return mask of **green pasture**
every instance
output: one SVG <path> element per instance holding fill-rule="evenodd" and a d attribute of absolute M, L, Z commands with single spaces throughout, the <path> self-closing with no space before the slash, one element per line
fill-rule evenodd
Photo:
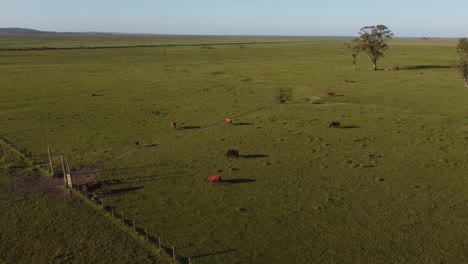
<path fill-rule="evenodd" d="M 391 41 L 388 55 L 378 63 L 381 69 L 397 67 L 401 70 L 371 71 L 372 66 L 364 56 L 358 57 L 358 71 L 353 71 L 351 55 L 346 51 L 345 38 L 270 39 L 265 43 L 259 38 L 180 38 L 176 43 L 256 43 L 244 44 L 167 47 L 165 59 L 163 48 L 88 49 L 0 52 L 0 132 L 41 159 L 46 160 L 47 147 L 51 148 L 55 165 L 59 167 L 60 154 L 67 156 L 75 173 L 84 169 L 97 171 L 93 179 L 104 182 L 102 198 L 158 234 L 169 245 L 175 244 L 183 256 L 192 256 L 192 263 L 459 263 L 467 262 L 468 174 L 468 92 L 454 70 L 456 40 L 439 40 L 398 39 Z M 54 39 L 43 45 L 75 47 L 79 41 L 87 41 L 96 46 L 110 45 L 114 37 L 71 41 Z M 172 39 L 120 37 L 115 40 L 120 43 L 172 43 Z M 290 98 L 282 105 L 275 100 L 278 89 L 291 90 Z M 205 177 L 214 172 L 221 174 L 224 184 L 209 185 Z M 5 46 L 32 47 L 26 40 L 11 40 Z M 236 160 L 224 156 L 228 149 L 238 149 L 241 156 Z M 328 128 L 330 121 L 340 121 L 343 128 Z M 233 118 L 234 125 L 227 127 L 221 122 L 227 117 Z M 168 126 L 173 119 L 179 125 L 176 131 Z M 326 91 L 334 91 L 337 96 L 327 97 Z M 321 100 L 308 99 L 320 95 Z"/>
<path fill-rule="evenodd" d="M 33 167 L 24 159 L 4 144 L 0 142 L 0 206 L 1 210 L 0 219 L 0 263 L 137 263 L 170 263 L 168 257 L 159 255 L 155 250 L 145 247 L 143 242 L 130 235 L 124 228 L 118 228 L 119 224 L 97 213 L 76 196 L 64 193 L 63 185 L 57 189 L 53 185 L 48 188 L 43 186 L 39 187 L 36 182 L 42 182 L 39 171 Z M 27 185 L 29 189 L 22 187 Z"/>

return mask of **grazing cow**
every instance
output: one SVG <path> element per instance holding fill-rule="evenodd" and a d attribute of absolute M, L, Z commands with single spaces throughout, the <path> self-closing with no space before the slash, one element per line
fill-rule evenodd
<path fill-rule="evenodd" d="M 91 193 L 97 190 L 98 189 L 102 190 L 101 183 L 102 182 L 91 182 L 93 183 L 88 183 L 81 186 L 83 192 L 89 192 Z"/>
<path fill-rule="evenodd" d="M 327 94 L 329 96 L 333 96 L 336 94 L 334 92 L 330 91 L 328 91 Z"/>
<path fill-rule="evenodd" d="M 208 182 L 211 183 L 218 183 L 218 185 L 221 181 L 221 176 L 218 174 L 210 174 L 208 177 Z"/>
<path fill-rule="evenodd" d="M 231 149 L 227 152 L 226 156 L 230 158 L 238 158 L 239 154 L 239 151 L 237 150 Z"/>
<path fill-rule="evenodd" d="M 134 142 L 134 146 L 137 148 L 141 148 L 140 147 L 139 141 L 135 141 L 137 142 Z"/>
<path fill-rule="evenodd" d="M 329 127 L 339 128 L 341 124 L 339 123 L 341 122 L 335 121 L 334 121 L 330 123 Z"/>
<path fill-rule="evenodd" d="M 172 121 L 170 125 L 170 126 L 172 129 L 176 129 L 176 122 L 174 121 Z"/>
<path fill-rule="evenodd" d="M 231 125 L 232 125 L 232 119 L 231 118 L 227 118 L 224 120 L 224 124 L 228 126 Z"/>

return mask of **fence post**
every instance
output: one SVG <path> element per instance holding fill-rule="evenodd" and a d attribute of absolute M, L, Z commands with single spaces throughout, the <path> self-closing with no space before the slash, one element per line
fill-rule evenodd
<path fill-rule="evenodd" d="M 54 172 L 51 158 L 50 149 L 49 147 L 47 148 L 48 152 L 49 162 L 52 176 L 54 176 Z"/>
<path fill-rule="evenodd" d="M 61 162 L 62 166 L 63 174 L 65 185 L 65 187 L 68 186 L 66 176 L 65 167 L 63 157 L 63 155 L 59 156 L 61 157 Z"/>
<path fill-rule="evenodd" d="M 136 234 L 136 232 L 135 219 L 133 219 L 133 229 Z"/>
<path fill-rule="evenodd" d="M 158 238 L 159 250 L 161 250 L 162 249 L 161 244 L 161 239 L 159 235 Z"/>
<path fill-rule="evenodd" d="M 111 212 L 112 218 L 114 215 L 113 204 L 112 206 L 111 204 Z"/>
<path fill-rule="evenodd" d="M 175 260 L 176 259 L 175 246 L 174 244 L 172 248 L 173 248 L 173 259 Z"/>
<path fill-rule="evenodd" d="M 191 257 L 189 255 L 188 260 L 188 264 L 191 264 Z"/>

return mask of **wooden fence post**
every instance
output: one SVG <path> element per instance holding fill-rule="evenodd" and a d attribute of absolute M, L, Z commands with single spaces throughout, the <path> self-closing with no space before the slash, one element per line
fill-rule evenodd
<path fill-rule="evenodd" d="M 60 158 L 61 156 L 61 162 L 62 166 L 63 174 L 65 185 L 66 188 L 68 186 L 66 176 L 65 167 L 63 157 L 61 154 Z"/>
<path fill-rule="evenodd" d="M 136 234 L 136 232 L 135 219 L 133 219 L 133 229 Z"/>
<path fill-rule="evenodd" d="M 175 260 L 176 259 L 175 246 L 174 244 L 172 248 L 173 250 L 173 259 Z"/>
<path fill-rule="evenodd" d="M 52 176 L 54 176 L 53 164 L 52 163 L 50 151 L 50 149 L 48 146 L 47 151 L 48 149 L 48 153 L 50 168 Z"/>
<path fill-rule="evenodd" d="M 113 204 L 112 206 L 111 204 L 111 212 L 112 218 L 114 215 Z"/>

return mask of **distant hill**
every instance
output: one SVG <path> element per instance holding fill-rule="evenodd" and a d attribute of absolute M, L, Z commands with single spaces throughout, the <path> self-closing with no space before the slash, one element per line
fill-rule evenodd
<path fill-rule="evenodd" d="M 52 32 L 36 30 L 27 28 L 0 28 L 0 34 L 54 34 L 57 32 Z"/>

